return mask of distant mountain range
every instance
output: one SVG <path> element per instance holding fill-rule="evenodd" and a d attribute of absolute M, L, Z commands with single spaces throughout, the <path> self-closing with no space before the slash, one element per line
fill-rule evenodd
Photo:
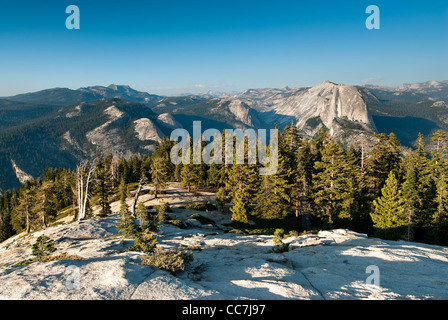
<path fill-rule="evenodd" d="M 420 131 L 427 136 L 439 128 L 448 131 L 448 81 L 431 81 L 413 84 L 406 84 L 395 88 L 375 86 L 350 86 L 325 81 L 313 87 L 249 89 L 240 93 L 212 93 L 174 97 L 165 97 L 138 91 L 124 85 L 96 86 L 77 89 L 55 88 L 8 97 L 0 98 L 0 190 L 19 187 L 26 178 L 40 176 L 48 167 L 63 167 L 74 168 L 79 161 L 97 154 L 111 152 L 118 155 L 128 156 L 134 153 L 151 152 L 155 142 L 170 134 L 173 129 L 181 127 L 190 129 L 194 120 L 201 120 L 203 129 L 214 128 L 221 130 L 227 128 L 272 128 L 276 125 L 281 129 L 288 125 L 294 124 L 303 136 L 313 137 L 321 127 L 328 129 L 333 137 L 346 146 L 370 140 L 374 132 L 395 133 L 403 145 L 410 147 Z"/>

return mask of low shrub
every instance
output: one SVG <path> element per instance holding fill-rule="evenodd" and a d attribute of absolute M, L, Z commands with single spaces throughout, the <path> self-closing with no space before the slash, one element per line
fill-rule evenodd
<path fill-rule="evenodd" d="M 45 260 L 56 250 L 54 246 L 54 241 L 47 236 L 43 235 L 40 235 L 36 240 L 32 247 L 32 255 L 36 257 L 34 258 L 38 261 L 43 261 Z"/>
<path fill-rule="evenodd" d="M 273 240 L 275 244 L 280 245 L 283 243 L 282 240 L 284 238 L 285 234 L 285 230 L 280 228 L 275 230 Z"/>
<path fill-rule="evenodd" d="M 134 245 L 127 249 L 127 251 L 131 251 L 146 252 L 148 253 L 153 251 L 155 249 L 157 242 L 158 238 L 153 234 L 149 228 L 147 228 L 136 236 L 134 241 Z"/>
<path fill-rule="evenodd" d="M 190 209 L 202 211 L 216 210 L 216 208 L 211 202 L 207 201 L 199 201 L 201 202 L 192 203 L 180 206 L 182 208 L 186 209 Z"/>
<path fill-rule="evenodd" d="M 170 224 L 182 229 L 186 229 L 187 227 L 181 220 L 173 219 L 171 220 L 166 220 L 165 223 Z"/>
<path fill-rule="evenodd" d="M 132 217 L 128 214 L 125 218 L 121 217 L 120 219 L 117 223 L 117 228 L 124 237 L 133 237 L 137 236 L 139 232 L 139 228 Z"/>
<path fill-rule="evenodd" d="M 186 265 L 192 261 L 193 261 L 193 255 L 190 251 L 172 250 L 163 250 L 157 247 L 153 253 L 145 256 L 142 260 L 142 265 L 150 265 L 169 272 L 172 274 L 174 274 L 179 271 L 184 270 Z"/>
<path fill-rule="evenodd" d="M 215 221 L 214 221 L 211 219 L 203 216 L 199 214 L 195 213 L 196 214 L 192 214 L 191 217 L 199 221 L 202 225 L 210 224 L 214 226 L 216 225 Z"/>
<path fill-rule="evenodd" d="M 288 252 L 289 250 L 289 243 L 281 243 L 283 244 L 276 245 L 276 246 L 272 248 L 272 252 L 275 253 L 279 253 Z"/>

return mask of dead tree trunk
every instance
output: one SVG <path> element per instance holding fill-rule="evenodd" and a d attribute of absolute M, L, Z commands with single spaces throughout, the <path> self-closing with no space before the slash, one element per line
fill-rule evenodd
<path fill-rule="evenodd" d="M 139 195 L 143 186 L 145 185 L 145 182 L 143 178 L 141 178 L 139 182 L 139 184 L 136 191 L 134 196 L 134 200 L 132 204 L 131 211 L 131 215 L 134 219 L 135 218 L 135 214 L 136 208 L 138 201 Z"/>
<path fill-rule="evenodd" d="M 86 216 L 86 212 L 88 203 L 89 193 L 89 186 L 92 180 L 93 174 L 95 170 L 95 166 L 93 161 L 90 163 L 86 161 L 81 164 L 77 167 L 77 181 L 78 203 L 78 221 L 84 220 Z"/>

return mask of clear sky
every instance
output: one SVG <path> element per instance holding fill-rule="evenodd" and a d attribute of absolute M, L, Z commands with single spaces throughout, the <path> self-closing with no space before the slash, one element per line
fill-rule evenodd
<path fill-rule="evenodd" d="M 170 95 L 191 92 L 243 90 L 248 88 L 312 86 L 324 80 L 354 85 L 367 83 L 393 86 L 407 83 L 448 79 L 448 0 L 414 1 L 375 0 L 335 1 L 194 0 L 96 1 L 74 0 L 0 0 L 0 97 L 54 87 L 78 88 L 92 85 L 127 84 L 136 89 L 153 93 Z M 65 25 L 67 6 L 74 4 L 80 8 L 80 30 L 68 30 Z M 368 30 L 364 24 L 367 18 L 366 7 L 373 4 L 380 8 L 380 30 Z"/>

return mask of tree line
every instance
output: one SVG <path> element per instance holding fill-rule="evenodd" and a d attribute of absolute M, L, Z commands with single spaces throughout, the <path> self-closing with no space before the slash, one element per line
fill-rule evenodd
<path fill-rule="evenodd" d="M 279 134 L 278 147 L 278 171 L 272 175 L 259 176 L 259 164 L 196 164 L 173 164 L 170 159 L 170 152 L 174 143 L 167 138 L 157 144 L 152 155 L 134 155 L 127 159 L 109 154 L 81 164 L 75 170 L 61 169 L 50 169 L 40 178 L 27 182 L 19 189 L 5 192 L 0 198 L 0 241 L 22 231 L 30 232 L 45 227 L 66 211 L 78 220 L 90 217 L 94 205 L 99 206 L 100 215 L 111 214 L 110 202 L 135 197 L 131 208 L 120 208 L 120 212 L 129 212 L 132 218 L 137 218 L 138 196 L 143 184 L 151 184 L 154 197 L 160 196 L 169 181 L 180 181 L 189 192 L 202 188 L 206 188 L 216 191 L 216 205 L 222 212 L 228 212 L 235 226 L 248 227 L 255 223 L 268 227 L 285 222 L 298 231 L 317 229 L 346 228 L 387 239 L 402 239 L 448 245 L 448 139 L 441 129 L 433 134 L 429 145 L 425 145 L 424 135 L 419 134 L 415 147 L 404 155 L 395 134 L 375 133 L 373 145 L 368 146 L 352 147 L 345 149 L 332 138 L 327 131 L 322 130 L 312 139 L 301 137 L 294 126 L 288 126 Z M 131 196 L 125 187 L 131 183 L 137 191 Z"/>

